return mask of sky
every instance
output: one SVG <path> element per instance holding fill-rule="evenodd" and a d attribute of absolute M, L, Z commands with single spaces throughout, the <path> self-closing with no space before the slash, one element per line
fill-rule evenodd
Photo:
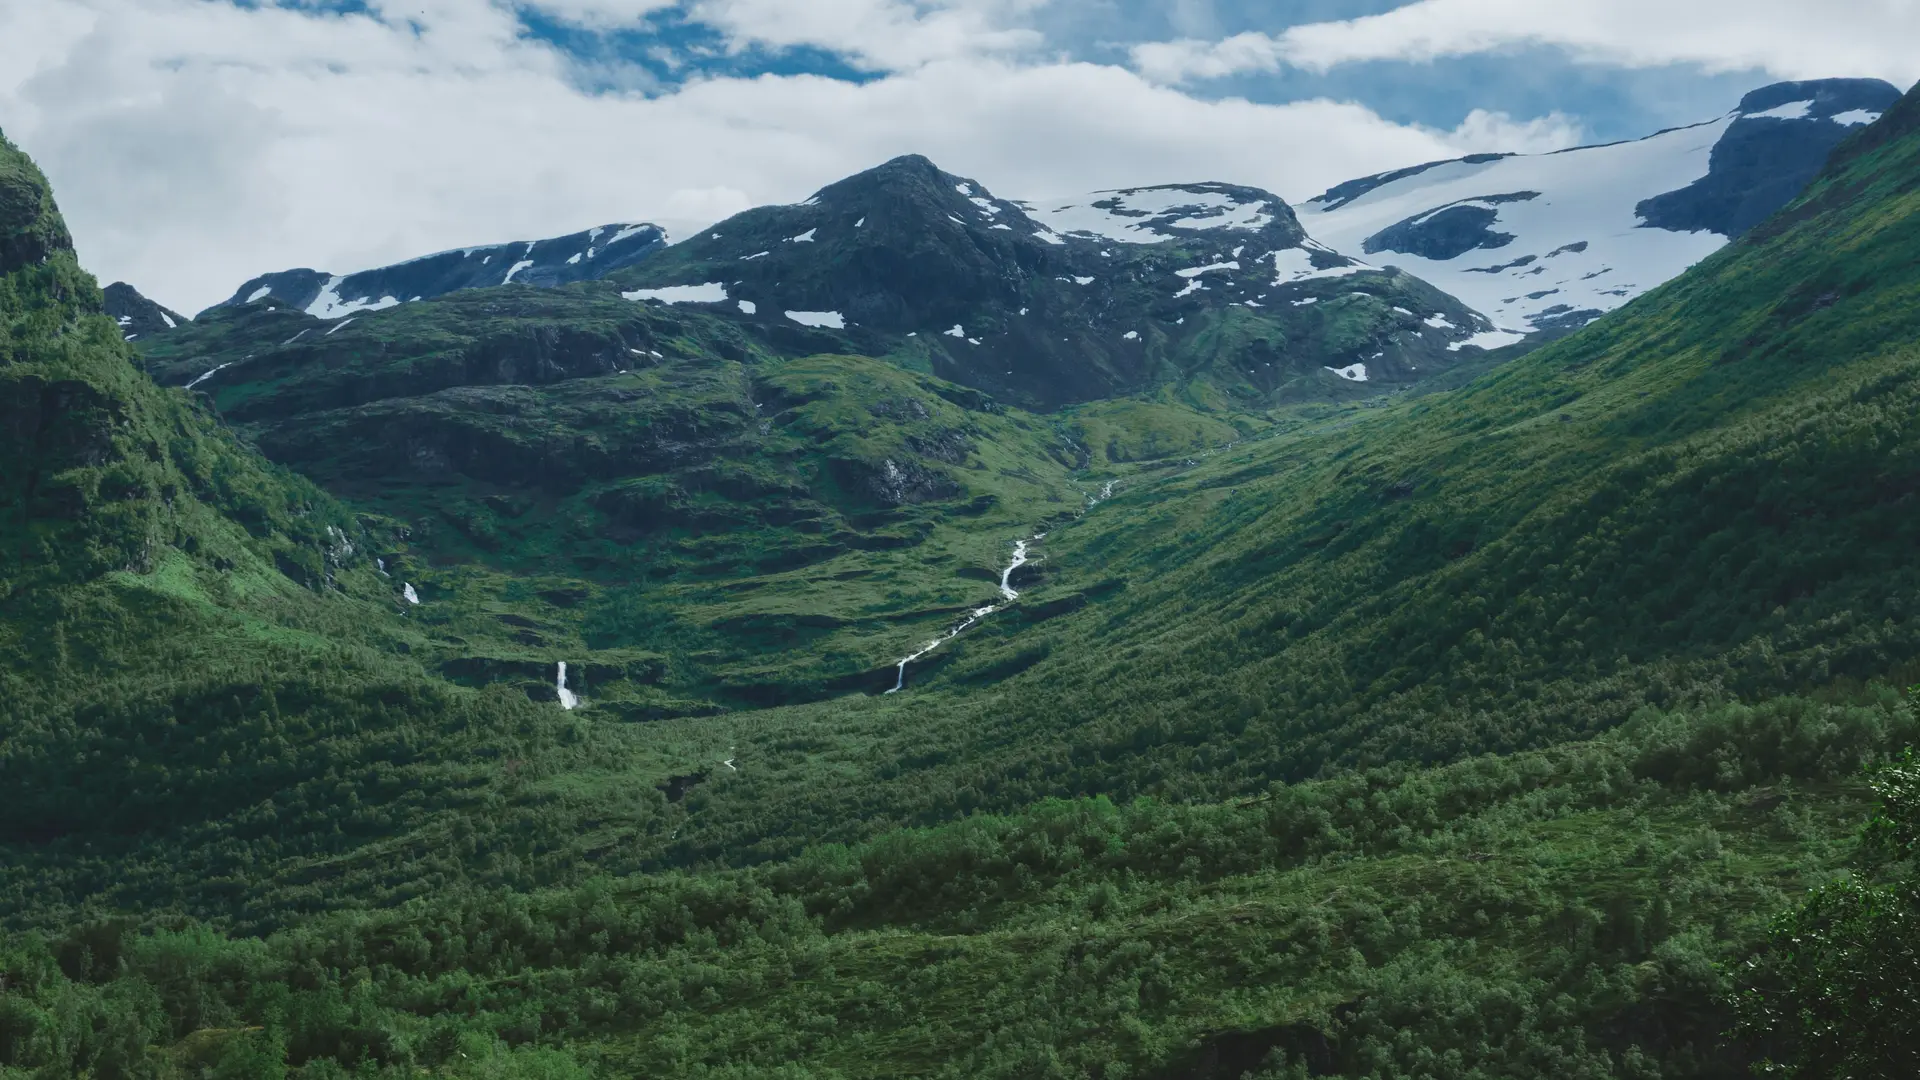
<path fill-rule="evenodd" d="M 801 201 L 821 186 L 902 153 L 920 153 L 1008 198 L 1042 199 L 1130 185 L 1217 179 L 1267 188 L 1296 203 L 1352 177 L 1478 151 L 1538 152 L 1638 136 L 1726 113 L 1745 91 L 1779 80 L 1867 75 L 1910 87 L 1920 76 L 1920 0 L 1161 0 L 0 0 L 0 130 L 46 169 L 88 268 L 190 314 L 227 298 L 249 276 L 299 266 L 344 273 L 448 248 L 564 234 L 607 222 L 655 221 L 682 236 L 755 204 Z"/>

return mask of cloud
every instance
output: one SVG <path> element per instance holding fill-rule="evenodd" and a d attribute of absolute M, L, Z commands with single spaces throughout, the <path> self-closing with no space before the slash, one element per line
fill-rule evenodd
<path fill-rule="evenodd" d="M 517 0 L 524 6 L 584 27 L 603 29 L 634 25 L 663 10 L 672 9 L 718 33 L 735 54 L 755 47 L 776 50 L 807 47 L 833 52 L 857 68 L 872 71 L 902 71 L 934 61 L 974 55 L 1014 53 L 1034 49 L 1043 42 L 1039 34 L 1020 23 L 1029 12 L 1047 0 L 717 0 Z"/>
<path fill-rule="evenodd" d="M 1463 154 L 1494 152 L 1521 153 L 1548 153 L 1580 145 L 1586 135 L 1580 124 L 1557 111 L 1547 116 L 1517 121 L 1506 113 L 1475 109 L 1454 129 L 1445 136 L 1448 144 Z"/>
<path fill-rule="evenodd" d="M 1920 78 L 1920 55 L 1910 45 L 1920 38 L 1920 4 L 1905 0 L 1693 0 L 1680 4 L 1665 0 L 1419 0 L 1381 15 L 1295 26 L 1275 34 L 1245 33 L 1214 42 L 1192 39 L 1142 44 L 1131 50 L 1134 67 L 1151 79 L 1171 85 L 1292 66 L 1317 71 L 1360 61 L 1425 61 L 1542 46 L 1562 48 L 1584 61 L 1634 67 L 1692 64 L 1714 73 L 1761 69 L 1787 79 L 1851 76 L 1881 77 L 1905 86 Z"/>
<path fill-rule="evenodd" d="M 858 83 L 809 75 L 695 79 L 665 92 L 589 92 L 570 56 L 528 35 L 512 10 L 488 0 L 380 0 L 360 15 L 193 0 L 64 0 L 53 17 L 42 0 L 0 0 L 0 125 L 49 171 L 86 263 L 106 280 L 127 279 L 169 306 L 192 311 L 220 300 L 253 274 L 297 266 L 344 272 L 457 246 L 557 235 L 609 221 L 655 220 L 682 236 L 752 204 L 797 201 L 827 183 L 901 153 L 919 152 L 1010 197 L 1049 197 L 1131 184 L 1227 178 L 1302 200 L 1351 177 L 1476 150 L 1541 148 L 1567 137 L 1564 120 L 1518 121 L 1481 113 L 1450 133 L 1391 123 L 1359 105 L 1322 100 L 1275 105 L 1205 100 L 1149 82 L 1126 68 L 921 45 L 910 68 Z M 758 33 L 788 41 L 821 31 L 818 24 L 765 24 Z"/>

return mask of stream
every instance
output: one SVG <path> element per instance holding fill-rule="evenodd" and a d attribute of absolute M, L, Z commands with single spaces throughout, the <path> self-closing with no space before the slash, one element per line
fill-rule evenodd
<path fill-rule="evenodd" d="M 928 643 L 916 652 L 898 662 L 896 685 L 884 693 L 891 695 L 904 689 L 905 676 L 908 665 L 926 656 L 999 610 L 1002 605 L 988 605 L 972 611 L 969 616 L 951 629 L 943 636 Z M 1018 569 L 1031 561 L 1030 546 L 1045 538 L 1046 533 L 1037 533 L 1033 537 L 1016 541 L 1011 562 L 1002 572 L 998 588 L 1005 602 L 1019 598 L 1019 592 L 1011 586 L 1011 576 Z"/>

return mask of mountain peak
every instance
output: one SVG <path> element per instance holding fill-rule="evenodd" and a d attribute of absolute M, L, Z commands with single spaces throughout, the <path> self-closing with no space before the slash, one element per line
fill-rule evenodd
<path fill-rule="evenodd" d="M 1880 79 L 1837 78 L 1818 80 L 1783 82 L 1759 88 L 1744 96 L 1735 111 L 1742 117 L 1772 116 L 1788 119 L 1831 119 L 1867 113 L 1877 118 L 1901 98 L 1901 90 Z"/>
<path fill-rule="evenodd" d="M 55 203 L 50 186 L 42 173 L 26 155 L 0 134 L 0 276 L 42 261 L 57 252 L 73 250 L 71 237 Z"/>
<path fill-rule="evenodd" d="M 103 294 L 107 314 L 115 319 L 127 341 L 147 337 L 173 329 L 192 320 L 147 298 L 127 282 L 114 282 L 106 287 Z"/>
<path fill-rule="evenodd" d="M 377 310 L 464 289 L 520 284 L 549 287 L 598 278 L 648 257 L 668 244 L 665 231 L 651 223 L 612 223 L 560 237 L 449 250 L 382 267 L 341 275 L 303 268 L 262 275 L 243 284 L 230 299 L 217 306 L 237 306 L 266 300 L 322 318 L 341 319 L 358 311 Z"/>

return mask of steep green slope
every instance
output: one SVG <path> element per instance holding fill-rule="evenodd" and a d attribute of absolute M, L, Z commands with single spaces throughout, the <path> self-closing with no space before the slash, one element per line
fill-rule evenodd
<path fill-rule="evenodd" d="M 431 679 L 407 654 L 425 635 L 403 612 L 402 582 L 379 574 L 370 551 L 389 539 L 305 479 L 269 465 L 178 391 L 162 391 L 136 368 L 93 280 L 79 269 L 43 178 L 9 143 L 0 148 L 0 530 L 0 805 L 0 907 L 8 920 L 49 920 L 110 890 L 228 915 L 243 907 L 250 870 L 264 859 L 320 866 L 335 855 L 468 812 L 491 799 L 512 813 L 498 761 L 537 760 L 566 725 L 519 694 L 477 693 Z"/>

